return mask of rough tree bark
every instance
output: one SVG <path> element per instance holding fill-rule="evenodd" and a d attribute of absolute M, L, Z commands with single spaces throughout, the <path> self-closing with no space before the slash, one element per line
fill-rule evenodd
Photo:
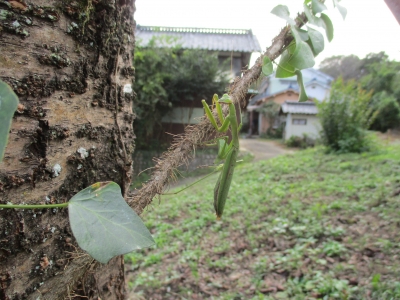
<path fill-rule="evenodd" d="M 130 183 L 134 134 L 132 128 L 133 77 L 132 58 L 134 46 L 134 0 L 16 0 L 0 0 L 0 78 L 11 86 L 20 99 L 20 105 L 14 117 L 4 161 L 0 163 L 0 203 L 64 203 L 80 190 L 95 182 L 112 180 L 120 185 L 125 196 Z M 123 299 L 124 291 L 123 261 L 121 257 L 114 258 L 106 265 L 97 264 L 78 248 L 71 233 L 66 209 L 47 210 L 0 210 L 0 299 Z"/>

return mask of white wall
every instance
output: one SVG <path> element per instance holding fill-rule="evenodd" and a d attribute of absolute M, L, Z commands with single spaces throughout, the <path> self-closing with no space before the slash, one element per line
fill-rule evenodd
<path fill-rule="evenodd" d="M 199 123 L 200 118 L 205 114 L 204 109 L 202 108 L 176 107 L 175 107 L 166 115 L 162 118 L 162 123 L 168 123 L 189 124 L 195 124 Z"/>
<path fill-rule="evenodd" d="M 322 101 L 328 96 L 329 92 L 330 91 L 318 84 L 313 84 L 311 83 L 305 87 L 307 95 L 310 98 L 315 98 L 320 101 Z"/>
<path fill-rule="evenodd" d="M 319 138 L 319 133 L 321 126 L 318 118 L 316 115 L 294 114 L 289 113 L 286 119 L 285 134 L 284 139 L 286 140 L 293 136 L 297 136 L 301 137 L 305 134 L 312 138 Z M 306 119 L 307 125 L 301 125 L 293 124 L 293 119 Z"/>

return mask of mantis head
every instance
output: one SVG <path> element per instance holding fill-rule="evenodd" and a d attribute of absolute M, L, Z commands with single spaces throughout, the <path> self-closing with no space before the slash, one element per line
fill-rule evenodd
<path fill-rule="evenodd" d="M 229 95 L 228 94 L 224 94 L 218 101 L 220 103 L 231 104 L 233 103 Z"/>

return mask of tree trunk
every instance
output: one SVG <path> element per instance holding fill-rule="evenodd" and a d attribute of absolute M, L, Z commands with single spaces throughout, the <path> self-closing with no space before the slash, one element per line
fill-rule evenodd
<path fill-rule="evenodd" d="M 134 0 L 121 0 L 116 2 L 108 0 L 33 0 L 29 3 L 22 0 L 0 0 L 0 78 L 11 86 L 19 97 L 20 104 L 14 118 L 4 159 L 0 164 L 0 202 L 18 204 L 64 203 L 80 190 L 98 181 L 115 181 L 120 185 L 125 196 L 130 184 L 134 133 L 132 129 L 133 76 L 132 59 L 134 44 Z M 96 263 L 76 245 L 70 229 L 67 209 L 48 209 L 44 210 L 0 210 L 0 299 L 124 299 L 123 257 L 113 258 L 106 266 Z"/>

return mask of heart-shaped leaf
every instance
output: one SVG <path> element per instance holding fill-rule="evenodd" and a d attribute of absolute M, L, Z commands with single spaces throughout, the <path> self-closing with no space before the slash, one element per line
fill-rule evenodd
<path fill-rule="evenodd" d="M 273 73 L 273 66 L 271 61 L 269 57 L 265 56 L 264 55 L 263 62 L 262 71 L 265 76 L 268 76 Z"/>
<path fill-rule="evenodd" d="M 327 8 L 324 4 L 317 0 L 312 0 L 312 11 L 314 15 L 321 12 L 325 10 L 327 10 Z"/>
<path fill-rule="evenodd" d="M 295 26 L 295 21 L 291 18 L 290 17 L 290 13 L 288 7 L 284 5 L 278 5 L 272 9 L 271 13 L 287 21 L 287 23 L 293 26 Z"/>
<path fill-rule="evenodd" d="M 278 78 L 282 78 L 291 77 L 295 75 L 295 68 L 291 65 L 288 62 L 291 56 L 290 53 L 294 50 L 290 50 L 295 48 L 295 43 L 291 43 L 293 44 L 290 44 L 288 49 L 281 55 L 280 61 L 277 68 L 275 77 L 276 76 Z"/>
<path fill-rule="evenodd" d="M 0 80 L 0 161 L 2 160 L 7 143 L 12 119 L 15 112 L 18 106 L 18 98 L 12 90 L 10 86 L 4 82 Z"/>
<path fill-rule="evenodd" d="M 112 257 L 130 252 L 139 249 L 152 246 L 155 243 L 149 231 L 143 223 L 139 216 L 129 207 L 123 198 L 121 192 L 119 185 L 113 182 L 101 182 L 92 185 L 76 194 L 69 202 L 69 217 L 72 231 L 80 247 L 89 253 L 93 258 L 102 263 L 107 263 Z"/>
<path fill-rule="evenodd" d="M 309 27 L 308 28 L 308 34 L 310 39 L 311 45 L 314 55 L 315 56 L 316 56 L 321 52 L 323 51 L 324 47 L 324 38 L 322 34 L 320 32 Z"/>
<path fill-rule="evenodd" d="M 300 70 L 312 67 L 315 65 L 314 56 L 314 55 L 311 49 L 307 43 L 302 40 L 300 35 L 296 28 L 292 26 L 291 30 L 296 42 L 296 47 L 295 51 L 288 61 L 288 63 L 296 69 Z"/>
<path fill-rule="evenodd" d="M 333 38 L 334 34 L 334 30 L 333 25 L 331 20 L 326 14 L 322 13 L 321 14 L 321 18 L 324 22 L 325 24 L 326 34 L 329 42 L 331 42 Z"/>
<path fill-rule="evenodd" d="M 300 92 L 299 97 L 299 102 L 304 102 L 308 100 L 308 95 L 307 97 L 306 91 L 304 85 L 302 74 L 300 70 L 297 70 L 296 72 L 298 85 L 299 87 Z"/>

